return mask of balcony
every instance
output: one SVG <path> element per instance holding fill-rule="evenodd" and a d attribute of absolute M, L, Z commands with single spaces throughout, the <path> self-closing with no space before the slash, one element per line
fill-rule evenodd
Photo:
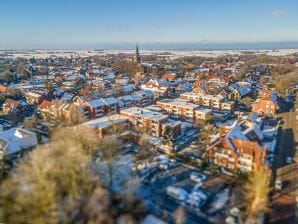
<path fill-rule="evenodd" d="M 239 162 L 242 163 L 251 165 L 252 164 L 252 160 L 249 158 L 239 157 Z"/>
<path fill-rule="evenodd" d="M 248 166 L 243 164 L 239 164 L 238 162 L 237 166 L 241 171 L 248 172 L 252 171 L 252 166 Z"/>
<path fill-rule="evenodd" d="M 229 155 L 222 153 L 217 152 L 213 155 L 216 157 L 220 157 L 227 158 L 228 160 L 229 156 Z"/>

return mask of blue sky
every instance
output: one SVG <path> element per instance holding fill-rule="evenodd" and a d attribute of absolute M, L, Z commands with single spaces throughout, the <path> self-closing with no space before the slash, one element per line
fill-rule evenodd
<path fill-rule="evenodd" d="M 104 43 L 137 43 L 155 42 L 168 43 L 183 42 L 208 43 L 263 42 L 282 41 L 298 41 L 298 1 L 294 0 L 192 0 L 59 0 L 0 0 L 0 48 L 31 48 L 74 46 L 86 46 Z"/>

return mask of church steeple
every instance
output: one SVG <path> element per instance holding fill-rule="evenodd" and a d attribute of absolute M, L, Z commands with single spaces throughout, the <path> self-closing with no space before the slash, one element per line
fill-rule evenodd
<path fill-rule="evenodd" d="M 140 63 L 141 61 L 141 56 L 140 58 L 138 43 L 136 46 L 136 50 L 135 54 L 134 59 L 135 62 Z"/>

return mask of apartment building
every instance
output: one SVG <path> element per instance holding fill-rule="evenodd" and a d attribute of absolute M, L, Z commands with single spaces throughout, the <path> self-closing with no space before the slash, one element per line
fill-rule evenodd
<path fill-rule="evenodd" d="M 261 93 L 261 98 L 257 100 L 253 106 L 252 110 L 254 113 L 268 115 L 275 115 L 278 111 L 280 108 L 279 103 L 280 105 L 280 100 L 276 92 L 272 91 L 274 92 L 267 93 L 267 94 L 264 92 Z"/>
<path fill-rule="evenodd" d="M 138 107 L 132 107 L 121 111 L 119 115 L 129 118 L 129 120 L 132 124 L 137 126 L 145 132 L 152 135 L 157 137 L 161 137 L 162 135 L 162 124 L 168 123 L 167 122 L 168 116 L 161 113 Z"/>
<path fill-rule="evenodd" d="M 140 90 L 142 91 L 138 91 L 134 93 L 134 95 L 140 97 L 141 101 L 140 99 L 139 106 L 146 106 L 152 104 L 154 100 L 154 95 L 152 91 L 148 90 Z"/>
<path fill-rule="evenodd" d="M 141 87 L 143 90 L 147 90 L 151 91 L 154 95 L 154 98 L 157 99 L 161 98 L 165 98 L 169 96 L 169 92 L 170 88 L 167 86 L 157 86 L 150 84 L 146 83 L 148 84 L 142 84 Z"/>
<path fill-rule="evenodd" d="M 199 93 L 193 92 L 187 92 L 180 95 L 181 100 L 182 99 L 189 100 L 197 104 L 202 105 L 206 107 L 208 107 L 219 110 L 223 110 L 232 111 L 234 110 L 235 102 L 231 101 L 227 101 L 223 96 L 219 95 L 212 95 Z"/>
<path fill-rule="evenodd" d="M 195 121 L 196 120 L 195 115 L 195 110 L 199 108 L 199 106 L 186 100 L 180 99 L 165 99 L 156 102 L 156 106 L 157 106 L 167 111 L 167 113 L 175 115 L 179 117 L 179 118 L 186 119 L 193 121 Z"/>
<path fill-rule="evenodd" d="M 23 100 L 19 100 L 17 101 L 9 98 L 8 97 L 2 105 L 2 110 L 4 114 L 8 114 L 10 112 L 22 113 L 26 111 L 28 107 L 29 106 L 27 102 Z"/>
<path fill-rule="evenodd" d="M 86 122 L 82 124 L 82 125 L 90 128 L 95 130 L 100 138 L 102 138 L 106 135 L 111 133 L 115 134 L 114 132 L 120 131 L 120 129 L 121 128 L 123 128 L 123 132 L 128 125 L 128 117 L 116 114 L 116 115 L 105 116 L 105 117 L 94 119 Z"/>
<path fill-rule="evenodd" d="M 104 112 L 105 114 L 112 113 L 117 113 L 119 112 L 119 108 L 118 101 L 117 99 L 113 97 L 108 97 L 110 98 L 102 98 L 101 100 L 104 104 Z"/>
<path fill-rule="evenodd" d="M 88 118 L 91 119 L 98 118 L 104 116 L 105 114 L 112 113 L 118 113 L 119 111 L 119 106 L 118 102 L 119 102 L 116 98 L 112 97 L 106 98 L 101 98 L 89 100 L 86 100 L 82 98 L 78 97 L 76 97 L 75 99 L 74 97 L 74 102 L 87 108 L 88 109 L 83 112 L 87 114 L 87 110 L 88 112 Z"/>
<path fill-rule="evenodd" d="M 199 108 L 195 109 L 195 116 L 196 120 L 202 120 L 204 121 L 210 119 L 212 116 L 212 110 L 207 108 Z"/>
<path fill-rule="evenodd" d="M 264 136 L 262 130 L 261 131 L 262 121 L 255 114 L 251 114 L 247 119 L 239 122 L 236 121 L 228 131 L 222 132 L 222 135 L 211 143 L 211 145 L 206 152 L 207 158 L 215 164 L 234 171 L 249 172 L 257 170 L 260 166 L 264 164 L 267 151 L 267 148 L 262 142 Z"/>

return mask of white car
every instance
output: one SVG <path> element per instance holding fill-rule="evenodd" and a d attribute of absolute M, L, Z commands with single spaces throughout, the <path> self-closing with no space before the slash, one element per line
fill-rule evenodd
<path fill-rule="evenodd" d="M 167 170 L 168 169 L 168 165 L 165 163 L 160 163 L 159 165 L 159 169 L 163 170 Z"/>
<path fill-rule="evenodd" d="M 282 181 L 281 180 L 277 180 L 275 183 L 275 188 L 279 190 L 281 190 L 283 186 Z"/>
<path fill-rule="evenodd" d="M 180 201 L 184 201 L 187 197 L 188 195 L 187 191 L 182 188 L 172 186 L 168 186 L 166 189 L 166 193 L 170 196 Z"/>
<path fill-rule="evenodd" d="M 240 209 L 236 207 L 234 207 L 230 209 L 230 214 L 235 217 L 239 216 L 240 212 Z"/>
<path fill-rule="evenodd" d="M 194 172 L 192 174 L 191 172 L 190 179 L 198 183 L 200 183 L 204 182 L 207 178 L 207 177 L 206 175 Z"/>
<path fill-rule="evenodd" d="M 197 190 L 193 191 L 190 195 L 191 197 L 198 198 L 204 201 L 208 199 L 206 198 L 208 198 L 206 194 L 200 190 Z"/>
<path fill-rule="evenodd" d="M 291 157 L 287 157 L 286 159 L 286 163 L 289 164 L 291 164 L 293 162 Z"/>
<path fill-rule="evenodd" d="M 188 198 L 186 202 L 188 205 L 192 207 L 199 208 L 201 204 L 201 201 L 196 199 L 190 198 Z"/>

